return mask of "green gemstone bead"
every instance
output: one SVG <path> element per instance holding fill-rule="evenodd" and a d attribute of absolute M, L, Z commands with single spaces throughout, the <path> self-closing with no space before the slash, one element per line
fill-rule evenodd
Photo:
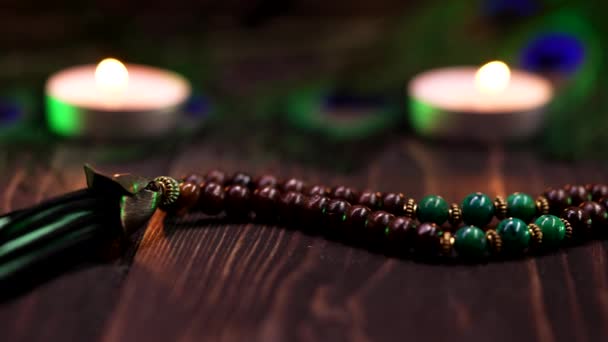
<path fill-rule="evenodd" d="M 536 204 L 534 199 L 529 195 L 522 193 L 514 193 L 509 195 L 507 199 L 507 217 L 513 217 L 518 218 L 526 222 L 530 222 L 536 214 Z"/>
<path fill-rule="evenodd" d="M 536 219 L 535 224 L 540 227 L 543 234 L 543 245 L 549 247 L 557 247 L 564 240 L 566 232 L 566 228 L 564 223 L 557 217 L 553 215 L 543 215 Z"/>
<path fill-rule="evenodd" d="M 492 220 L 494 213 L 494 205 L 492 199 L 487 195 L 478 192 L 470 194 L 464 199 L 461 206 L 462 208 L 462 213 L 463 221 L 467 224 L 482 227 L 488 224 Z"/>
<path fill-rule="evenodd" d="M 458 254 L 466 258 L 480 258 L 484 256 L 487 250 L 487 240 L 484 231 L 475 226 L 464 226 L 456 231 L 454 247 Z"/>
<path fill-rule="evenodd" d="M 443 224 L 448 218 L 449 214 L 449 210 L 448 203 L 440 196 L 434 195 L 430 195 L 423 198 L 418 205 L 417 212 L 417 217 L 420 222 L 431 222 L 435 223 L 439 225 Z"/>
<path fill-rule="evenodd" d="M 528 247 L 531 239 L 528 227 L 525 222 L 517 218 L 508 218 L 501 221 L 498 225 L 496 230 L 502 239 L 503 247 L 506 252 L 516 253 L 520 253 Z"/>

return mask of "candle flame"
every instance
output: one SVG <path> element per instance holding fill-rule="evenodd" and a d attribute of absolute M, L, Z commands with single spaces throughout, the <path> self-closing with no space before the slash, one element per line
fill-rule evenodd
<path fill-rule="evenodd" d="M 480 93 L 489 94 L 497 94 L 506 89 L 510 81 L 511 73 L 510 69 L 504 62 L 498 61 L 492 61 L 479 68 L 475 75 L 475 86 Z"/>
<path fill-rule="evenodd" d="M 106 58 L 97 65 L 95 72 L 95 77 L 96 85 L 104 92 L 111 94 L 120 94 L 127 88 L 129 79 L 128 71 L 124 64 L 118 60 L 113 58 Z"/>

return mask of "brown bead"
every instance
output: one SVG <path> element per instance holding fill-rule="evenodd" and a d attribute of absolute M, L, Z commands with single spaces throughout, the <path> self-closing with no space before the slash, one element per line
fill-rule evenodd
<path fill-rule="evenodd" d="M 569 222 L 573 229 L 574 237 L 582 237 L 586 236 L 590 233 L 592 221 L 589 215 L 586 211 L 579 207 L 569 207 L 564 210 L 561 216 L 561 218 L 565 219 Z"/>
<path fill-rule="evenodd" d="M 278 183 L 278 179 L 275 176 L 267 174 L 261 176 L 255 181 L 255 185 L 256 189 L 259 189 L 267 187 L 276 187 Z"/>
<path fill-rule="evenodd" d="M 441 231 L 439 227 L 434 223 L 423 223 L 418 226 L 417 231 L 416 239 L 414 247 L 417 253 L 424 255 L 436 255 L 440 251 L 441 245 Z"/>
<path fill-rule="evenodd" d="M 303 181 L 299 179 L 295 178 L 291 178 L 291 179 L 286 180 L 283 184 L 282 188 L 284 192 L 294 191 L 297 192 L 303 192 L 305 185 Z"/>
<path fill-rule="evenodd" d="M 412 247 L 417 235 L 417 226 L 416 221 L 410 218 L 404 217 L 397 217 L 391 221 L 388 227 L 388 237 L 392 244 L 400 249 Z"/>
<path fill-rule="evenodd" d="M 593 201 L 585 201 L 578 206 L 587 213 L 591 219 L 593 229 L 596 230 L 601 229 L 606 226 L 606 224 L 608 221 L 608 214 L 605 208 L 598 203 Z"/>
<path fill-rule="evenodd" d="M 383 210 L 387 211 L 396 215 L 404 215 L 404 206 L 406 202 L 405 196 L 401 193 L 388 193 L 383 196 L 382 202 L 382 206 Z"/>
<path fill-rule="evenodd" d="M 394 215 L 384 211 L 373 211 L 368 217 L 366 226 L 366 230 L 374 236 L 379 237 L 385 235 L 387 231 L 389 224 L 395 217 Z"/>
<path fill-rule="evenodd" d="M 371 212 L 370 208 L 360 205 L 353 205 L 349 207 L 346 213 L 345 226 L 348 229 L 356 232 L 363 231 L 368 217 Z"/>
<path fill-rule="evenodd" d="M 216 215 L 224 210 L 224 201 L 225 195 L 224 190 L 222 186 L 216 183 L 208 182 L 201 189 L 198 202 L 197 204 L 197 208 L 206 214 L 211 215 Z"/>
<path fill-rule="evenodd" d="M 563 211 L 563 210 L 572 205 L 571 199 L 565 190 L 560 188 L 550 188 L 545 191 L 544 195 L 548 201 L 550 209 L 550 213 L 554 215 L 560 215 Z"/>
<path fill-rule="evenodd" d="M 225 207 L 226 213 L 230 216 L 243 217 L 248 215 L 250 211 L 250 190 L 242 185 L 231 185 L 226 188 L 225 193 Z"/>
<path fill-rule="evenodd" d="M 279 203 L 279 215 L 281 220 L 287 222 L 295 222 L 299 221 L 301 214 L 306 198 L 304 195 L 298 192 L 291 191 L 286 193 L 280 198 Z"/>
<path fill-rule="evenodd" d="M 325 221 L 328 226 L 329 230 L 339 230 L 344 222 L 346 213 L 351 205 L 347 201 L 338 199 L 334 199 L 329 201 L 325 213 Z"/>
<path fill-rule="evenodd" d="M 590 184 L 586 186 L 586 188 L 591 197 L 592 201 L 598 201 L 603 198 L 608 196 L 608 185 L 604 184 Z"/>
<path fill-rule="evenodd" d="M 198 200 L 199 200 L 200 190 L 199 186 L 195 183 L 185 182 L 180 183 L 180 193 L 178 198 L 171 208 L 176 214 L 181 215 L 186 213 L 197 204 Z"/>
<path fill-rule="evenodd" d="M 272 186 L 268 186 L 263 188 L 255 190 L 253 194 L 252 201 L 252 208 L 258 218 L 268 219 L 277 217 L 277 211 L 278 203 L 280 198 L 280 194 L 278 190 Z"/>
<path fill-rule="evenodd" d="M 307 223 L 316 225 L 322 222 L 324 214 L 328 205 L 330 200 L 328 197 L 320 196 L 311 196 L 306 199 L 303 205 L 303 215 L 302 219 Z M 314 226 L 310 228 L 315 228 Z"/>
<path fill-rule="evenodd" d="M 209 182 L 216 183 L 220 185 L 224 185 L 226 182 L 227 177 L 225 173 L 223 171 L 219 170 L 210 170 L 204 177 L 204 181 Z"/>
<path fill-rule="evenodd" d="M 570 198 L 571 200 L 571 204 L 574 205 L 578 205 L 583 202 L 586 201 L 590 200 L 590 195 L 585 187 L 581 185 L 573 185 L 569 184 L 564 187 L 564 189 Z"/>
<path fill-rule="evenodd" d="M 316 186 L 312 186 L 307 192 L 308 195 L 311 196 L 317 195 L 322 196 L 329 196 L 330 194 L 330 189 L 325 186 L 321 185 L 314 185 Z"/>
<path fill-rule="evenodd" d="M 343 186 L 340 186 L 333 188 L 331 192 L 331 197 L 338 199 L 342 199 L 349 202 L 353 204 L 357 202 L 358 196 L 357 192 L 353 189 L 349 187 Z"/>
<path fill-rule="evenodd" d="M 187 182 L 196 184 L 200 186 L 205 180 L 203 176 L 199 174 L 194 173 L 186 175 L 182 178 L 183 182 Z"/>
<path fill-rule="evenodd" d="M 251 188 L 253 185 L 253 180 L 251 176 L 249 174 L 241 172 L 237 172 L 231 177 L 230 181 L 230 185 L 239 185 L 247 188 Z"/>
<path fill-rule="evenodd" d="M 378 192 L 366 191 L 359 196 L 357 203 L 366 206 L 374 210 L 380 208 L 381 204 L 382 194 Z"/>
<path fill-rule="evenodd" d="M 604 197 L 603 197 L 596 201 L 601 205 L 608 211 L 608 196 Z"/>

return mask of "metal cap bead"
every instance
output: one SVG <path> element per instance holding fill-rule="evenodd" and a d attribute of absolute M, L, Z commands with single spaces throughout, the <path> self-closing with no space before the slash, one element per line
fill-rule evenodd
<path fill-rule="evenodd" d="M 528 226 L 528 229 L 532 239 L 532 247 L 538 247 L 542 245 L 543 235 L 542 231 L 540 227 L 534 223 L 530 223 Z"/>
<path fill-rule="evenodd" d="M 544 196 L 538 196 L 535 203 L 539 215 L 544 215 L 548 214 L 550 209 L 548 199 Z"/>
<path fill-rule="evenodd" d="M 573 230 L 572 226 L 569 221 L 563 218 L 560 218 L 560 219 L 564 224 L 566 229 L 565 236 L 565 240 L 568 241 L 572 239 L 573 235 Z"/>
<path fill-rule="evenodd" d="M 503 197 L 501 196 L 496 196 L 494 201 L 495 213 L 495 214 L 498 219 L 502 219 L 506 218 L 507 214 L 507 203 Z"/>
<path fill-rule="evenodd" d="M 404 216 L 410 218 L 415 218 L 417 209 L 417 205 L 415 200 L 412 198 L 408 198 L 404 206 Z"/>
<path fill-rule="evenodd" d="M 491 229 L 486 231 L 486 240 L 487 240 L 490 247 L 490 249 L 491 253 L 495 255 L 500 253 L 502 250 L 502 239 L 501 237 L 496 230 Z"/>
<path fill-rule="evenodd" d="M 448 212 L 449 216 L 448 220 L 452 226 L 457 227 L 462 221 L 462 211 L 458 204 L 454 203 L 450 205 Z"/>
<path fill-rule="evenodd" d="M 455 239 L 451 232 L 447 231 L 445 232 L 444 232 L 440 239 L 441 248 L 441 252 L 443 256 L 451 256 L 452 254 L 453 246 L 455 242 Z"/>
<path fill-rule="evenodd" d="M 166 208 L 176 202 L 179 197 L 180 193 L 180 186 L 178 181 L 173 178 L 166 176 L 161 176 L 154 179 L 154 183 L 155 181 L 161 189 L 162 193 L 161 197 L 160 206 L 162 208 Z"/>

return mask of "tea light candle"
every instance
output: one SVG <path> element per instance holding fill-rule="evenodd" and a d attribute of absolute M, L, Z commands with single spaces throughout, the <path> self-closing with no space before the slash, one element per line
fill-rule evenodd
<path fill-rule="evenodd" d="M 548 80 L 533 74 L 517 70 L 511 71 L 504 62 L 495 61 L 487 64 L 478 69 L 471 67 L 454 67 L 432 70 L 418 75 L 409 83 L 408 91 L 410 98 L 410 118 L 413 128 L 422 136 L 442 138 L 457 138 L 465 140 L 492 140 L 521 139 L 531 137 L 543 124 L 543 108 L 550 102 L 553 92 L 551 84 Z"/>
<path fill-rule="evenodd" d="M 110 139 L 123 139 L 146 138 L 162 136 L 176 127 L 180 114 L 181 106 L 184 105 L 190 95 L 191 89 L 186 79 L 173 72 L 148 66 L 131 64 L 125 65 L 115 59 L 105 59 L 96 66 L 92 65 L 75 66 L 61 71 L 51 76 L 48 80 L 45 88 L 48 125 L 52 132 L 62 136 Z"/>

